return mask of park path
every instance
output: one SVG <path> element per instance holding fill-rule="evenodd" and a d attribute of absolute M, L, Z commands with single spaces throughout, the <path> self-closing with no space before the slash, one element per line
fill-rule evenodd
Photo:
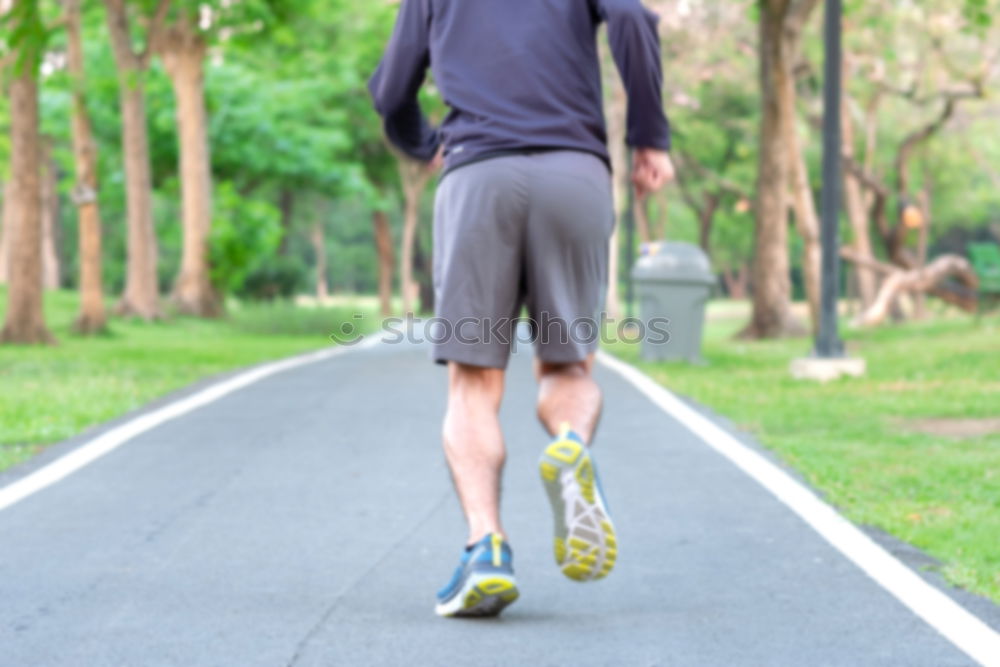
<path fill-rule="evenodd" d="M 137 665 L 219 666 L 536 665 L 573 666 L 732 665 L 924 665 L 938 667 L 975 663 L 871 580 L 778 501 L 616 375 L 600 368 L 608 407 L 595 453 L 620 535 L 620 564 L 608 580 L 586 586 L 562 579 L 550 559 L 550 514 L 534 465 L 544 439 L 533 417 L 534 387 L 527 354 L 513 359 L 503 417 L 510 451 L 503 504 L 523 598 L 498 621 L 443 621 L 432 614 L 433 593 L 451 574 L 464 534 L 437 439 L 446 378 L 418 346 L 382 344 L 276 374 L 143 434 L 62 481 L 0 511 L 0 663 L 3 667 Z"/>

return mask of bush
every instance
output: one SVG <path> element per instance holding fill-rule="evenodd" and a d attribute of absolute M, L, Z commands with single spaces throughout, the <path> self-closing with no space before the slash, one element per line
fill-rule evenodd
<path fill-rule="evenodd" d="M 292 297 L 306 282 L 308 269 L 301 259 L 295 257 L 275 255 L 269 258 L 261 263 L 249 273 L 237 293 L 241 297 L 258 301 Z"/>
<path fill-rule="evenodd" d="M 210 246 L 211 279 L 216 288 L 225 293 L 243 293 L 251 281 L 264 293 L 268 292 L 267 285 L 277 282 L 283 286 L 289 282 L 293 269 L 271 266 L 282 235 L 280 212 L 268 202 L 241 197 L 231 183 L 221 183 L 216 187 L 215 196 L 216 217 L 213 221 Z M 299 284 L 295 283 L 290 288 L 293 292 Z M 284 296 L 283 287 L 278 292 Z"/>

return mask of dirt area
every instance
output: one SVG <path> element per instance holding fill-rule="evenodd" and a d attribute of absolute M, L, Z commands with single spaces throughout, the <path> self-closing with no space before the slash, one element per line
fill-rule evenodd
<path fill-rule="evenodd" d="M 930 419 L 908 420 L 904 423 L 908 428 L 934 436 L 956 438 L 973 438 L 991 435 L 1000 434 L 1000 418 L 991 418 L 989 419 Z"/>

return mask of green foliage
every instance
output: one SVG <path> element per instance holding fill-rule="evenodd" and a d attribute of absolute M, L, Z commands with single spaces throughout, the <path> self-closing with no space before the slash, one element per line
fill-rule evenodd
<path fill-rule="evenodd" d="M 14 2 L 12 7 L 4 14 L 0 15 L 0 34 L 6 33 L 7 48 L 14 54 L 13 70 L 14 76 L 20 76 L 27 72 L 33 76 L 37 75 L 49 34 L 43 18 L 39 0 L 21 0 Z"/>
<path fill-rule="evenodd" d="M 213 284 L 225 293 L 234 293 L 242 289 L 247 279 L 256 268 L 263 265 L 276 251 L 280 243 L 282 232 L 279 212 L 270 202 L 241 197 L 231 182 L 217 183 L 215 194 L 215 214 L 210 241 L 210 254 L 211 276 Z"/>
<path fill-rule="evenodd" d="M 965 0 L 962 9 L 963 16 L 967 21 L 970 29 L 974 31 L 983 31 L 992 25 L 993 12 L 990 6 L 989 0 Z"/>
<path fill-rule="evenodd" d="M 274 255 L 259 262 L 248 274 L 237 292 L 238 296 L 257 301 L 270 301 L 278 299 L 289 299 L 306 285 L 308 269 L 305 263 L 299 256 Z"/>

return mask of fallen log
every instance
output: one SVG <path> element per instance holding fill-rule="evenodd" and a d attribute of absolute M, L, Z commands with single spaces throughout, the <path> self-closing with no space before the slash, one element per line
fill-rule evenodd
<path fill-rule="evenodd" d="M 858 319 L 858 325 L 868 327 L 880 325 L 890 313 L 891 306 L 898 296 L 905 292 L 921 292 L 939 296 L 948 302 L 970 312 L 975 312 L 977 303 L 976 292 L 978 285 L 978 279 L 969 262 L 963 257 L 956 255 L 942 255 L 923 268 L 910 270 L 895 270 L 885 279 L 873 304 Z M 963 289 L 959 290 L 944 288 L 939 284 L 947 278 L 954 278 Z"/>

